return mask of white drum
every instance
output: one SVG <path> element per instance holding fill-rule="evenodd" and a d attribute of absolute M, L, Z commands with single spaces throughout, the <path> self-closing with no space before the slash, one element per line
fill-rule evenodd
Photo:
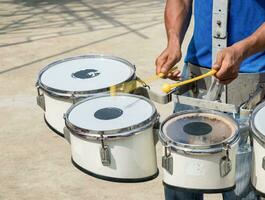
<path fill-rule="evenodd" d="M 253 148 L 252 167 L 252 174 L 251 181 L 254 188 L 260 195 L 265 197 L 265 101 L 255 108 L 252 114 L 250 122 L 251 126 L 253 142 Z"/>
<path fill-rule="evenodd" d="M 81 56 L 69 58 L 52 63 L 46 67 L 39 73 L 37 83 L 38 95 L 37 100 L 38 104 L 43 108 L 45 112 L 44 117 L 47 124 L 52 130 L 61 135 L 63 135 L 64 122 L 63 115 L 72 104 L 85 97 L 89 97 L 97 94 L 107 92 L 111 86 L 116 86 L 118 91 L 123 92 L 127 92 L 133 90 L 136 84 L 134 80 L 135 78 L 135 67 L 127 61 L 117 57 L 98 55 L 88 55 L 86 56 Z"/>
<path fill-rule="evenodd" d="M 110 96 L 106 94 L 86 99 L 75 104 L 67 112 L 65 120 L 66 122 L 65 137 L 70 139 L 73 164 L 82 171 L 88 174 L 101 179 L 118 182 L 140 182 L 154 179 L 158 174 L 154 136 L 154 127 L 158 120 L 158 114 L 153 104 L 146 98 L 139 96 L 127 94 L 117 94 L 117 96 Z"/>
<path fill-rule="evenodd" d="M 190 111 L 180 112 L 172 115 L 161 124 L 159 136 L 160 140 L 165 148 L 165 154 L 162 159 L 163 175 L 163 180 L 164 184 L 173 189 L 182 190 L 188 189 L 195 192 L 212 193 L 217 193 L 234 189 L 235 185 L 236 154 L 239 140 L 238 127 L 237 123 L 230 117 L 221 113 L 212 111 L 194 110 L 196 111 Z"/>

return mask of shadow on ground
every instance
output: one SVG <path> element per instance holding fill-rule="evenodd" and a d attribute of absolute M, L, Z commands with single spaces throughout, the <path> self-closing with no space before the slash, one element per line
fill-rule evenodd
<path fill-rule="evenodd" d="M 103 37 L 95 37 L 95 40 L 86 43 L 66 50 L 62 52 L 41 58 L 16 66 L 0 71 L 0 75 L 11 71 L 25 67 L 40 61 L 54 57 L 91 45 L 122 36 L 128 34 L 133 34 L 141 39 L 149 39 L 148 35 L 141 33 L 141 30 L 154 26 L 163 22 L 161 11 L 163 4 L 161 0 L 122 0 L 124 1 L 112 0 L 107 1 L 99 0 L 80 0 L 76 1 L 68 0 L 17 0 L 13 1 L 1 1 L 0 17 L 4 19 L 0 23 L 0 34 L 3 39 L 0 42 L 0 48 L 6 48 L 49 39 L 95 32 L 108 31 L 114 31 L 114 34 Z"/>

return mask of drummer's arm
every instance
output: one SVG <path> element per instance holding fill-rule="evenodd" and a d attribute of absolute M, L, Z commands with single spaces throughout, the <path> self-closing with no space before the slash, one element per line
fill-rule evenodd
<path fill-rule="evenodd" d="M 192 12 L 192 0 L 167 0 L 165 12 L 165 25 L 167 34 L 168 42 L 168 46 L 174 45 L 175 46 L 176 45 L 180 46 L 182 42 L 186 32 L 189 25 Z"/>
<path fill-rule="evenodd" d="M 233 45 L 238 46 L 237 48 L 242 49 L 243 54 L 244 58 L 246 58 L 250 56 L 259 52 L 265 51 L 265 21 L 254 33 L 247 38 Z"/>
<path fill-rule="evenodd" d="M 192 4 L 193 0 L 167 0 L 166 5 L 165 11 L 164 16 L 165 14 L 165 24 L 167 36 L 168 44 L 167 42 L 167 47 L 156 60 L 156 72 L 158 73 L 162 72 L 165 73 L 181 59 L 181 45 L 186 32 L 190 22 L 192 11 Z M 179 72 L 175 72 L 175 74 L 170 76 L 177 76 Z"/>

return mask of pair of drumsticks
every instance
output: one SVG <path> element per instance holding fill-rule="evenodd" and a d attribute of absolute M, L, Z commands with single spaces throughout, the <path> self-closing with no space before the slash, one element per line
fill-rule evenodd
<path fill-rule="evenodd" d="M 164 85 L 163 83 L 162 91 L 166 93 L 168 93 L 174 89 L 181 86 L 203 79 L 207 77 L 212 76 L 218 71 L 213 69 L 208 72 L 199 76 L 189 79 L 184 81 L 171 84 L 165 83 Z M 142 80 L 146 83 L 148 83 L 158 79 L 161 78 L 165 77 L 165 74 L 161 73 L 157 74 L 159 75 L 155 75 L 148 78 L 144 80 Z M 113 85 L 110 89 L 110 93 L 113 95 L 115 95 L 116 91 L 116 87 L 114 86 Z M 175 71 L 179 67 L 174 67 L 170 69 L 168 73 Z"/>

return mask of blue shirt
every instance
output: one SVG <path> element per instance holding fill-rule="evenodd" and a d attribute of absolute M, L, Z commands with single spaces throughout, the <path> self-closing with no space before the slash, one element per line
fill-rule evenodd
<path fill-rule="evenodd" d="M 201 66 L 210 68 L 212 65 L 211 53 L 212 49 L 212 40 L 211 36 L 212 24 L 212 5 L 213 0 L 195 0 L 194 5 L 194 16 L 195 20 L 194 31 L 193 36 L 190 42 L 185 60 L 185 62 L 189 62 L 193 64 Z M 265 0 L 230 0 L 228 20 L 228 35 L 227 42 L 229 46 L 249 36 L 256 31 L 258 27 L 262 25 L 263 22 L 265 22 Z M 240 73 L 252 73 L 265 72 L 265 50 L 264 52 L 258 53 L 250 57 L 243 61 L 240 67 Z"/>

